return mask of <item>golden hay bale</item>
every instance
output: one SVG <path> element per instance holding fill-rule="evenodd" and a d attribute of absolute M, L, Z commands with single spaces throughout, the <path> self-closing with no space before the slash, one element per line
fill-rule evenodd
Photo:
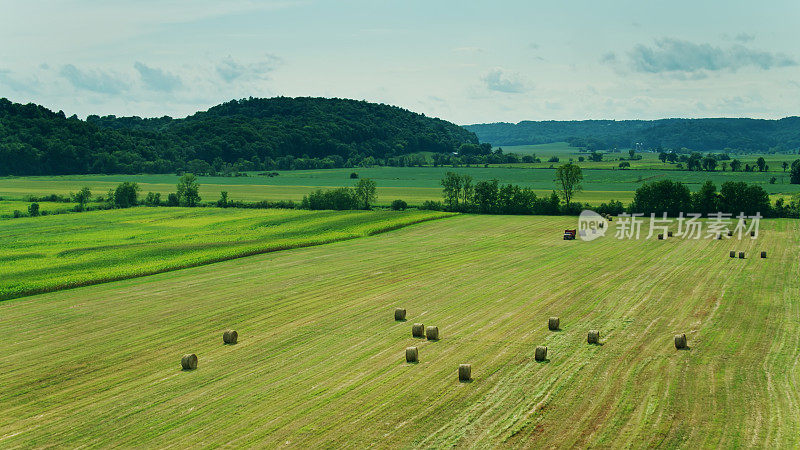
<path fill-rule="evenodd" d="M 182 370 L 194 370 L 197 368 L 198 360 L 197 356 L 194 354 L 187 354 L 182 357 L 181 362 Z"/>
<path fill-rule="evenodd" d="M 459 381 L 467 381 L 471 380 L 471 365 L 469 364 L 460 364 L 458 369 L 458 373 Z"/>
<path fill-rule="evenodd" d="M 588 332 L 588 336 L 587 340 L 589 344 L 598 344 L 599 342 L 599 330 L 591 330 Z"/>
<path fill-rule="evenodd" d="M 745 257 L 745 253 L 743 252 L 739 252 L 738 255 L 740 259 L 744 259 Z"/>
<path fill-rule="evenodd" d="M 672 231 L 668 231 L 668 237 L 673 237 L 673 233 Z"/>
<path fill-rule="evenodd" d="M 537 346 L 535 350 L 535 360 L 538 361 L 545 361 L 547 356 L 547 347 L 545 346 Z"/>
<path fill-rule="evenodd" d="M 767 253 L 766 251 L 762 251 L 761 254 L 761 258 L 767 258 Z"/>
<path fill-rule="evenodd" d="M 237 343 L 238 339 L 238 333 L 234 330 L 226 330 L 223 334 L 223 340 L 224 344 L 227 344 L 232 345 Z"/>
<path fill-rule="evenodd" d="M 404 321 L 406 316 L 406 310 L 402 308 L 396 308 L 395 311 L 394 316 L 396 321 Z"/>
<path fill-rule="evenodd" d="M 560 330 L 559 329 L 560 321 L 558 317 L 550 317 L 548 322 L 548 326 L 549 330 L 554 331 Z"/>
<path fill-rule="evenodd" d="M 425 333 L 428 340 L 438 340 L 439 338 L 439 332 L 438 327 L 434 326 L 428 326 Z"/>
<path fill-rule="evenodd" d="M 418 362 L 418 348 L 416 347 L 410 347 L 406 348 L 406 361 L 410 363 L 414 362 Z"/>
<path fill-rule="evenodd" d="M 676 334 L 674 338 L 674 342 L 676 349 L 683 349 L 687 348 L 687 340 L 686 335 L 682 333 L 683 334 Z"/>
<path fill-rule="evenodd" d="M 736 252 L 734 251 L 730 251 L 730 258 L 735 258 L 736 256 Z"/>
<path fill-rule="evenodd" d="M 424 324 L 420 323 L 414 323 L 412 327 L 412 337 L 422 338 L 425 334 L 425 328 Z"/>

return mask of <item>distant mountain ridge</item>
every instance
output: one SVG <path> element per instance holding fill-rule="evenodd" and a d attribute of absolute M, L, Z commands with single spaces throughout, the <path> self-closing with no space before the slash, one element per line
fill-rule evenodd
<path fill-rule="evenodd" d="M 0 175 L 26 175 L 104 173 L 170 173 L 199 162 L 215 167 L 235 167 L 244 170 L 261 170 L 274 166 L 277 159 L 291 166 L 293 159 L 313 160 L 319 167 L 340 166 L 349 162 L 356 164 L 368 157 L 386 158 L 426 151 L 445 153 L 455 151 L 463 144 L 479 144 L 475 134 L 455 124 L 392 106 L 348 99 L 275 97 L 233 100 L 181 119 L 103 116 L 91 115 L 85 121 L 33 104 L 19 104 L 0 98 Z"/>
<path fill-rule="evenodd" d="M 475 133 L 481 141 L 491 142 L 494 146 L 525 145 L 564 141 L 599 150 L 614 148 L 630 148 L 639 142 L 644 148 L 678 149 L 683 147 L 698 151 L 719 151 L 728 148 L 746 152 L 762 152 L 770 149 L 793 150 L 800 148 L 800 117 L 794 116 L 777 120 L 716 118 L 696 119 L 626 120 L 542 121 L 523 121 L 516 124 L 508 123 L 497 123 L 468 125 L 464 127 Z"/>

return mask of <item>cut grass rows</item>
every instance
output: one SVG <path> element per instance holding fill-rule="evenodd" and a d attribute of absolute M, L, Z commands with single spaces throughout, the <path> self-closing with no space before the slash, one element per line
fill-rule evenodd
<path fill-rule="evenodd" d="M 164 446 L 197 445 L 326 447 L 552 446 L 791 447 L 798 445 L 798 303 L 793 275 L 798 269 L 796 220 L 765 221 L 757 241 L 621 241 L 605 238 L 588 243 L 560 240 L 573 218 L 461 216 L 367 238 L 234 260 L 187 270 L 0 303 L 0 332 L 10 337 L 0 351 L 0 385 L 0 446 Z M 442 339 L 436 343 L 410 337 L 413 322 L 439 326 Z M 197 372 L 179 372 L 179 357 L 188 350 L 201 357 Z M 455 373 L 459 363 L 472 363 L 473 382 L 459 384 Z M 688 333 L 690 351 L 675 351 L 671 339 L 676 332 Z M 235 347 L 220 344 L 223 329 L 236 328 L 241 339 Z M 420 364 L 405 364 L 404 349 L 411 344 L 420 347 Z M 533 361 L 535 345 L 549 346 L 549 363 Z M 600 329 L 602 346 L 586 345 L 586 331 Z M 560 316 L 562 332 L 547 331 L 547 317 Z M 408 308 L 407 323 L 392 320 L 396 306 Z M 746 260 L 727 258 L 730 248 L 749 252 Z M 763 248 L 772 256 L 764 261 L 754 256 Z"/>

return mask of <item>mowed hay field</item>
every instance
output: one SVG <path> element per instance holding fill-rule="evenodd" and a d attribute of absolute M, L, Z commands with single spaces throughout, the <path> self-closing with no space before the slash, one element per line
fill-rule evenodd
<path fill-rule="evenodd" d="M 448 213 L 412 210 L 400 212 L 388 211 L 318 211 L 273 209 L 263 210 L 204 208 L 139 208 L 87 212 L 49 217 L 35 217 L 0 221 L 0 245 L 3 249 L 0 259 L 0 300 L 27 295 L 174 270 L 244 256 L 305 246 L 316 245 L 375 234 L 420 222 L 452 215 Z"/>
<path fill-rule="evenodd" d="M 531 446 L 798 447 L 800 425 L 800 300 L 798 296 L 798 220 L 763 220 L 758 240 L 627 241 L 608 237 L 589 242 L 560 240 L 564 228 L 575 228 L 575 218 L 459 216 L 365 238 L 244 258 L 170 273 L 0 302 L 2 343 L 0 353 L 0 447 L 63 446 L 177 447 L 181 446 L 358 447 Z M 440 341 L 411 338 L 415 321 L 439 327 Z M 180 359 L 185 353 L 196 353 L 200 361 L 196 371 L 181 372 Z M 227 328 L 238 330 L 238 345 L 224 346 L 221 333 Z M 458 382 L 458 365 L 472 364 L 472 382 Z M 419 364 L 405 363 L 405 348 L 419 347 Z M 676 351 L 672 338 L 686 332 L 689 350 Z M 533 361 L 536 345 L 548 346 L 547 362 Z M 589 329 L 600 330 L 600 346 L 586 344 Z M 547 331 L 548 317 L 559 316 L 561 332 Z M 394 307 L 407 308 L 406 322 L 394 321 Z M 747 251 L 745 260 L 728 258 L 729 250 Z"/>

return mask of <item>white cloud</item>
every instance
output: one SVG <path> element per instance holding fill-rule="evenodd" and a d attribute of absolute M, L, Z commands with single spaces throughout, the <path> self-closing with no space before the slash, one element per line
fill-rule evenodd
<path fill-rule="evenodd" d="M 494 68 L 481 78 L 488 90 L 500 92 L 515 94 L 523 93 L 529 90 L 521 75 L 515 72 L 511 72 L 501 68 Z"/>
<path fill-rule="evenodd" d="M 726 70 L 735 71 L 740 68 L 749 66 L 756 67 L 766 70 L 776 67 L 794 66 L 798 64 L 796 60 L 788 55 L 766 51 L 753 50 L 741 45 L 736 45 L 725 48 L 714 46 L 710 44 L 700 44 L 678 39 L 665 38 L 656 41 L 654 47 L 638 44 L 629 54 L 631 65 L 635 71 L 649 73 L 678 72 L 695 72 L 703 70 L 714 71 Z"/>
<path fill-rule="evenodd" d="M 148 66 L 140 62 L 135 62 L 134 67 L 139 73 L 142 80 L 148 88 L 159 91 L 170 92 L 182 86 L 181 78 L 177 76 L 158 68 Z"/>
<path fill-rule="evenodd" d="M 99 69 L 81 70 L 71 64 L 66 64 L 60 69 L 60 74 L 75 87 L 82 90 L 87 90 L 99 93 L 110 94 L 118 94 L 128 89 L 129 85 L 119 75 Z"/>

